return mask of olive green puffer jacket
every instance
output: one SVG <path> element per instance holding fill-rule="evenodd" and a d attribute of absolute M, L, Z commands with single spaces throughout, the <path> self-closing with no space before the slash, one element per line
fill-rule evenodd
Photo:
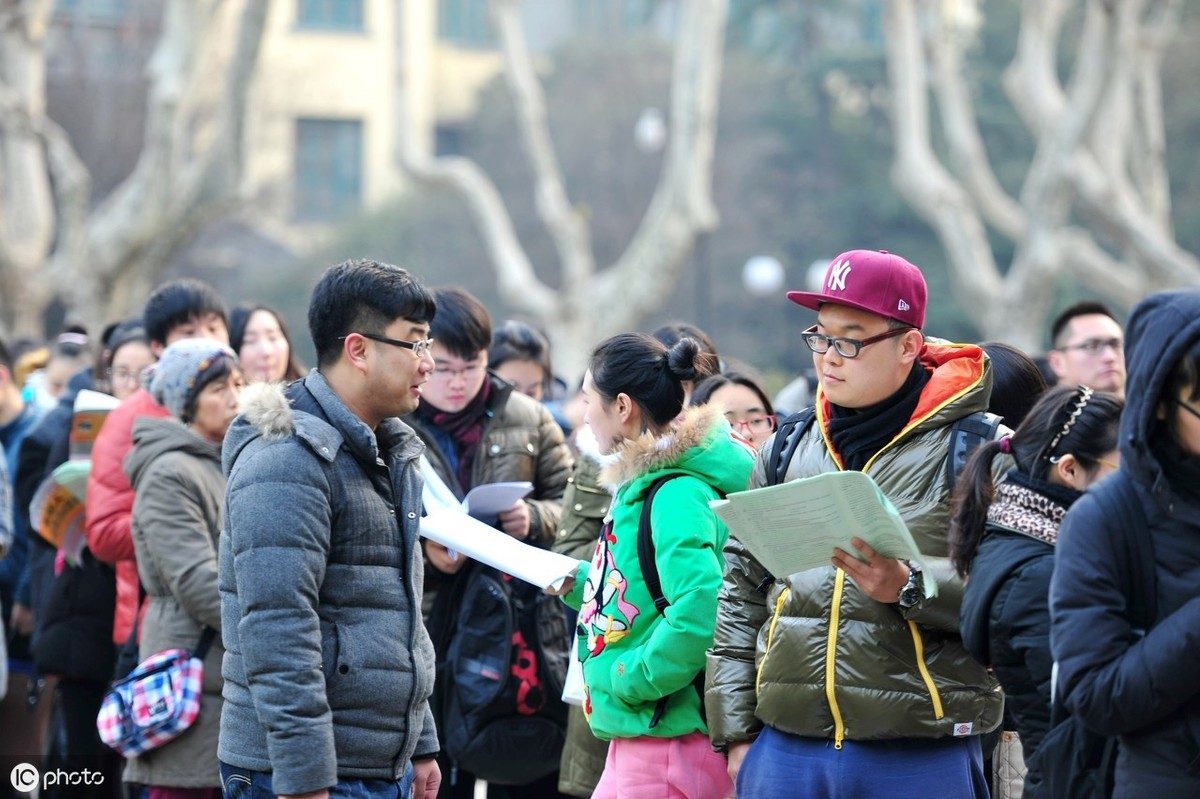
<path fill-rule="evenodd" d="M 763 590 L 765 570 L 739 542 L 731 538 L 726 548 L 727 571 L 722 588 L 713 650 L 709 653 L 706 703 L 712 741 L 718 748 L 754 738 L 764 723 L 791 734 L 841 741 L 974 735 L 994 729 L 1001 721 L 1003 699 L 998 683 L 965 651 L 958 631 L 962 584 L 946 560 L 950 506 L 945 474 L 951 426 L 956 419 L 987 408 L 991 386 L 990 364 L 976 345 L 926 345 L 921 358 L 932 373 L 908 426 L 862 468 L 883 488 L 906 522 L 938 583 L 938 595 L 908 610 L 870 599 L 841 571 L 831 566 L 779 577 Z M 784 478 L 789 481 L 843 468 L 828 436 L 829 401 L 818 391 L 816 420 L 801 439 Z M 765 485 L 770 442 L 761 449 L 749 486 Z"/>

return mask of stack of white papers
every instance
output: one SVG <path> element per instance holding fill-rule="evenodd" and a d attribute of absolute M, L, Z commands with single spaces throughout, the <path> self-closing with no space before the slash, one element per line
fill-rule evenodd
<path fill-rule="evenodd" d="M 862 558 L 849 540 L 857 536 L 885 557 L 910 560 L 920 565 L 924 573 L 925 595 L 930 598 L 936 595 L 936 584 L 899 512 L 869 475 L 855 470 L 823 474 L 774 486 L 733 493 L 727 499 L 710 502 L 713 510 L 728 526 L 733 534 L 769 572 L 780 577 L 811 569 L 830 566 L 834 548 L 839 548 L 851 555 Z"/>
<path fill-rule="evenodd" d="M 504 482 L 480 485 L 474 488 L 461 503 L 432 469 L 426 458 L 421 456 L 421 470 L 425 480 L 424 502 L 427 514 L 420 520 L 421 535 L 446 547 L 458 557 L 466 556 L 484 563 L 512 576 L 543 588 L 560 588 L 566 578 L 574 575 L 579 563 L 576 559 L 522 542 L 490 525 L 501 511 L 507 510 L 533 490 L 530 482 Z"/>

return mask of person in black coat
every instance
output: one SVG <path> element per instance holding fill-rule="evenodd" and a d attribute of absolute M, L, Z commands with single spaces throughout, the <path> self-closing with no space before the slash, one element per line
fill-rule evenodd
<path fill-rule="evenodd" d="M 991 666 L 1005 693 L 1005 730 L 1017 730 L 1027 762 L 1049 728 L 1051 668 L 1049 592 L 1057 535 L 1062 519 L 1085 488 L 1116 469 L 1118 427 L 1123 404 L 1119 398 L 1084 387 L 1060 386 L 1041 396 L 1011 437 L 984 443 L 970 457 L 958 482 L 950 538 L 950 554 L 959 575 L 967 579 L 961 609 L 961 632 L 965 646 L 981 663 Z M 1011 453 L 1016 463 L 1000 484 L 993 489 L 992 462 L 999 453 Z M 1026 776 L 1027 795 L 1031 794 L 1039 780 L 1035 772 Z"/>
<path fill-rule="evenodd" d="M 1066 707 L 1096 733 L 1120 736 L 1113 797 L 1200 797 L 1200 453 L 1200 288 L 1153 294 L 1135 307 L 1126 330 L 1127 402 L 1120 433 L 1121 470 L 1113 480 L 1124 481 L 1137 506 L 1131 509 L 1146 523 L 1131 529 L 1151 545 L 1154 557 L 1153 578 L 1126 589 L 1130 567 L 1125 536 L 1131 527 L 1117 522 L 1122 514 L 1105 511 L 1097 497 L 1088 495 L 1079 500 L 1062 524 L 1051 586 L 1051 646 L 1058 668 L 1058 686 Z M 1129 618 L 1134 591 L 1151 599 L 1154 611 L 1146 631 Z"/>

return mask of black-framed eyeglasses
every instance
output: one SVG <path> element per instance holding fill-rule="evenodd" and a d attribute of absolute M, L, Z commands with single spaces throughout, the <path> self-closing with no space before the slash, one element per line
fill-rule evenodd
<path fill-rule="evenodd" d="M 907 327 L 893 329 L 861 340 L 847 337 L 832 337 L 816 332 L 817 326 L 815 325 L 801 333 L 804 342 L 813 353 L 822 354 L 827 353 L 832 345 L 843 358 L 852 359 L 857 357 L 864 346 L 901 335 L 917 328 Z"/>
<path fill-rule="evenodd" d="M 382 343 L 412 350 L 416 357 L 420 358 L 427 353 L 429 353 L 434 342 L 434 338 L 428 338 L 416 341 L 409 341 L 394 339 L 375 334 L 359 332 L 357 334 L 365 338 Z M 339 341 L 345 341 L 349 335 L 337 337 Z"/>
<path fill-rule="evenodd" d="M 1188 403 L 1180 399 L 1176 399 L 1175 403 L 1198 418 L 1200 418 L 1200 410 Z"/>
<path fill-rule="evenodd" d="M 1079 350 L 1091 355 L 1098 355 L 1108 348 L 1112 348 L 1116 354 L 1120 354 L 1123 350 L 1123 343 L 1122 339 L 1114 337 L 1115 338 L 1090 338 L 1076 344 L 1068 345 L 1058 348 L 1060 351 Z"/>

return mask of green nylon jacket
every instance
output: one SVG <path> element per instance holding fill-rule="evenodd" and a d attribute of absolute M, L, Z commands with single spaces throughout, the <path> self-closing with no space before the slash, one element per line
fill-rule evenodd
<path fill-rule="evenodd" d="M 987 408 L 991 389 L 990 363 L 977 345 L 926 344 L 920 359 L 932 373 L 908 426 L 864 466 L 901 513 L 931 569 L 924 579 L 937 579 L 938 595 L 908 610 L 868 598 L 843 572 L 830 566 L 775 578 L 764 590 L 765 570 L 739 542 L 731 538 L 725 550 L 727 569 L 721 592 L 714 644 L 708 655 L 706 703 L 711 738 L 716 747 L 753 739 L 764 724 L 793 735 L 831 739 L 839 749 L 842 741 L 977 735 L 994 729 L 1001 721 L 1003 698 L 997 681 L 965 651 L 958 631 L 962 585 L 946 558 L 950 505 L 945 473 L 952 423 L 959 418 Z M 819 390 L 816 420 L 803 435 L 784 477 L 789 481 L 843 468 L 828 436 L 829 403 Z M 752 488 L 766 485 L 765 457 L 772 450 L 770 441 L 761 449 L 750 483 Z"/>

